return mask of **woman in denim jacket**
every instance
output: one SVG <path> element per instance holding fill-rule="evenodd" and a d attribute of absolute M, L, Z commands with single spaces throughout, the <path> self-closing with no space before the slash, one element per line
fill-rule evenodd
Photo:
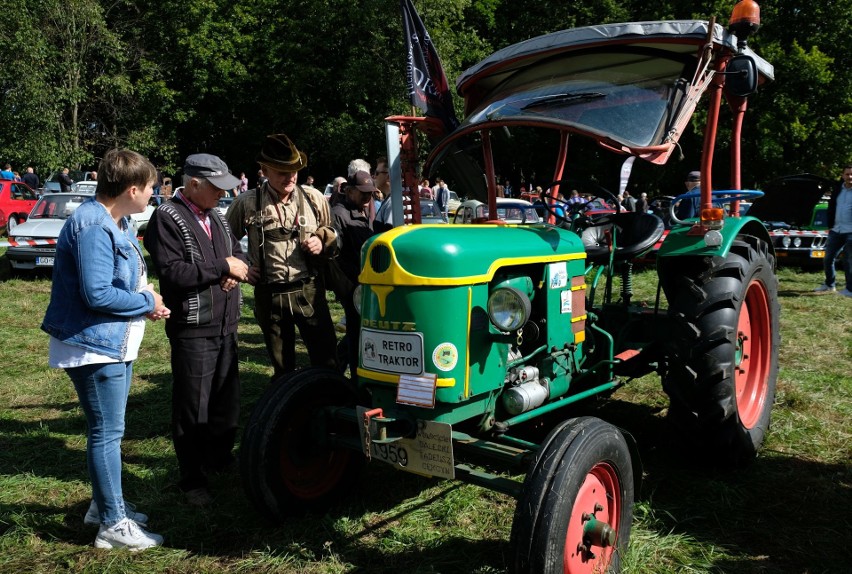
<path fill-rule="evenodd" d="M 50 301 L 41 328 L 50 335 L 49 362 L 51 367 L 64 368 L 72 381 L 87 419 L 87 462 L 93 489 L 93 499 L 83 522 L 100 525 L 94 545 L 99 548 L 126 548 L 138 550 L 162 544 L 162 537 L 142 530 L 148 518 L 124 502 L 121 484 L 121 440 L 123 436 L 126 404 L 132 376 L 132 362 L 137 356 L 144 333 L 146 317 L 155 320 L 169 316 L 161 297 L 147 281 L 146 267 L 137 240 L 129 229 L 127 216 L 144 210 L 153 191 L 156 175 L 155 167 L 138 153 L 127 150 L 109 150 L 99 165 L 99 179 L 95 198 L 81 204 L 65 223 L 58 239 Z"/>

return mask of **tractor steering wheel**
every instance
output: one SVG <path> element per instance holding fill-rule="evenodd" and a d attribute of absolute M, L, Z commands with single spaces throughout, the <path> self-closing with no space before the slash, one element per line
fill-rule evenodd
<path fill-rule="evenodd" d="M 579 219 L 583 219 L 582 226 L 586 227 L 608 223 L 606 216 L 590 217 L 584 215 L 588 206 L 596 199 L 614 203 L 616 213 L 621 212 L 621 205 L 616 195 L 601 185 L 591 180 L 560 179 L 550 183 L 545 189 L 550 189 L 556 185 L 577 189 L 592 189 L 590 200 L 574 203 L 564 200 L 545 198 L 541 198 L 545 209 L 548 213 L 554 215 L 558 225 L 562 223 L 566 223 L 574 227 L 574 222 Z M 560 215 L 555 211 L 555 207 L 561 207 L 564 213 L 571 216 Z M 553 204 L 548 203 L 550 200 Z"/>
<path fill-rule="evenodd" d="M 720 203 L 737 201 L 745 199 L 753 199 L 763 196 L 764 192 L 757 190 L 715 190 L 711 192 L 714 203 L 718 201 Z M 690 223 L 677 217 L 676 212 L 676 207 L 684 200 L 692 200 L 697 197 L 700 197 L 701 192 L 698 187 L 674 198 L 669 205 L 669 216 L 672 224 L 681 225 L 687 225 Z M 695 216 L 701 217 L 700 213 Z"/>

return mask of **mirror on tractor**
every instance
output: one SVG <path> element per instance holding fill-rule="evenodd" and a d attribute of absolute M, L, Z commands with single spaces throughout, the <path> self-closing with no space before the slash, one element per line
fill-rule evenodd
<path fill-rule="evenodd" d="M 758 81 L 758 75 L 756 61 L 749 55 L 741 54 L 732 57 L 727 66 L 725 71 L 726 79 L 726 90 L 733 95 L 741 97 L 746 97 L 756 92 Z"/>

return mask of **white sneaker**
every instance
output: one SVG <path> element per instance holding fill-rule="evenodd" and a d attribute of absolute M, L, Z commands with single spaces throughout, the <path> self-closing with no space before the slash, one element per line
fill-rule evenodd
<path fill-rule="evenodd" d="M 852 291 L 850 291 L 848 287 L 843 289 L 838 292 L 839 294 L 848 297 L 852 297 Z"/>
<path fill-rule="evenodd" d="M 94 543 L 95 548 L 108 549 L 125 548 L 134 552 L 161 545 L 164 537 L 146 531 L 133 520 L 126 518 L 111 527 L 101 525 Z"/>
<path fill-rule="evenodd" d="M 126 517 L 132 520 L 141 526 L 146 527 L 149 517 L 143 513 L 137 512 L 135 505 L 125 500 L 124 502 Z M 101 523 L 99 515 L 99 511 L 96 503 L 93 498 L 84 519 L 84 524 L 91 525 L 100 525 Z"/>
<path fill-rule="evenodd" d="M 817 292 L 833 292 L 837 289 L 833 286 L 829 286 L 825 284 L 821 284 L 821 285 L 817 287 L 812 291 Z"/>

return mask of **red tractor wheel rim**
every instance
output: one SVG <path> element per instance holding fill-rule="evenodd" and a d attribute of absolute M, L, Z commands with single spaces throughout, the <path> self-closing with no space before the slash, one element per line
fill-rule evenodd
<path fill-rule="evenodd" d="M 287 490 L 297 497 L 308 500 L 317 498 L 327 493 L 337 485 L 344 473 L 351 455 L 350 451 L 330 449 L 316 443 L 311 436 L 309 414 L 301 413 L 296 416 L 281 430 L 279 460 L 280 477 Z"/>
<path fill-rule="evenodd" d="M 605 523 L 616 533 L 619 531 L 621 511 L 621 491 L 619 479 L 613 467 L 608 463 L 600 462 L 589 471 L 575 499 L 567 529 L 565 550 L 563 560 L 563 573 L 568 574 L 604 573 L 609 566 L 615 545 L 605 544 L 601 545 L 600 541 L 590 540 L 586 533 L 585 526 L 590 519 Z"/>
<path fill-rule="evenodd" d="M 749 285 L 740 311 L 737 329 L 735 383 L 737 409 L 741 423 L 748 429 L 753 428 L 759 421 L 764 410 L 768 386 L 767 379 L 770 370 L 772 351 L 769 300 L 765 286 L 760 281 L 752 281 Z"/>

